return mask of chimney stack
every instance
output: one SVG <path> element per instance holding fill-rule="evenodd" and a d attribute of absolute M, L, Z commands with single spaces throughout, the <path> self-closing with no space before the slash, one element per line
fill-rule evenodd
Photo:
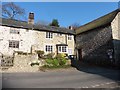
<path fill-rule="evenodd" d="M 28 24 L 34 24 L 34 14 L 35 13 L 31 12 L 29 14 L 28 20 Z"/>
<path fill-rule="evenodd" d="M 69 26 L 69 29 L 72 30 L 73 30 L 73 26 Z"/>

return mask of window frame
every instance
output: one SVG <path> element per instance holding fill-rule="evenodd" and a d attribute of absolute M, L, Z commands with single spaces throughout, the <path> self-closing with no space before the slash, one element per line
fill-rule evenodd
<path fill-rule="evenodd" d="M 62 33 L 57 33 L 57 36 L 62 36 Z"/>
<path fill-rule="evenodd" d="M 72 40 L 72 35 L 68 35 L 68 40 Z"/>
<path fill-rule="evenodd" d="M 9 48 L 19 48 L 19 41 L 11 40 L 9 40 Z"/>
<path fill-rule="evenodd" d="M 53 52 L 53 45 L 45 45 L 45 52 Z"/>
<path fill-rule="evenodd" d="M 20 34 L 20 30 L 17 30 L 17 28 L 10 28 L 10 34 Z"/>
<path fill-rule="evenodd" d="M 58 46 L 58 53 L 67 53 L 67 51 L 68 47 L 66 46 Z"/>
<path fill-rule="evenodd" d="M 53 38 L 53 33 L 51 32 L 46 32 L 46 38 L 51 39 Z"/>

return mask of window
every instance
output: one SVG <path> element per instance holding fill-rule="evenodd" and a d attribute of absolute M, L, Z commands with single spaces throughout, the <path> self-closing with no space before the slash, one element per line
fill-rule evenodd
<path fill-rule="evenodd" d="M 53 46 L 51 45 L 46 45 L 46 52 L 52 52 L 53 50 Z"/>
<path fill-rule="evenodd" d="M 62 34 L 61 33 L 57 33 L 57 36 L 62 36 Z"/>
<path fill-rule="evenodd" d="M 53 33 L 49 32 L 46 32 L 46 38 L 53 38 Z"/>
<path fill-rule="evenodd" d="M 58 51 L 61 52 L 67 52 L 67 46 L 58 46 Z"/>
<path fill-rule="evenodd" d="M 72 40 L 72 35 L 68 35 L 68 40 Z"/>
<path fill-rule="evenodd" d="M 16 28 L 11 28 L 10 31 L 11 34 L 19 34 L 20 32 L 21 31 L 14 29 Z"/>
<path fill-rule="evenodd" d="M 66 52 L 67 50 L 66 51 L 66 46 L 62 46 L 62 52 Z"/>
<path fill-rule="evenodd" d="M 19 48 L 19 41 L 9 41 L 9 47 L 12 48 Z"/>

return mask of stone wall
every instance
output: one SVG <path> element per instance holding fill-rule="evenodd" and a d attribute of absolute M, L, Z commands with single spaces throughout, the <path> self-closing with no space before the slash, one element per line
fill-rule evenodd
<path fill-rule="evenodd" d="M 115 54 L 114 54 L 116 65 L 120 66 L 120 12 L 119 12 L 111 23 L 112 28 L 112 32 L 114 45 L 114 50 Z"/>
<path fill-rule="evenodd" d="M 31 61 L 32 63 L 33 61 L 38 59 L 37 56 L 38 55 L 15 55 L 14 60 L 14 64 L 12 68 L 11 66 L 8 70 L 8 71 L 13 72 L 33 72 L 38 71 L 39 67 L 38 65 L 32 66 L 30 65 Z"/>
<path fill-rule="evenodd" d="M 109 25 L 105 25 L 107 26 L 104 26 L 97 28 L 93 30 L 88 31 L 80 34 L 76 36 L 76 47 L 77 49 L 81 49 L 82 51 L 82 59 L 85 61 L 90 61 L 88 62 L 92 61 L 93 62 L 97 60 L 98 61 L 110 60 L 109 59 L 107 55 L 107 50 L 109 49 L 113 49 L 112 37 L 112 33 L 111 26 Z"/>
<path fill-rule="evenodd" d="M 15 28 L 3 26 L 0 26 L 0 52 L 5 55 L 11 55 L 9 56 L 13 55 L 14 51 L 21 51 L 25 52 L 30 53 L 31 47 L 32 44 L 33 46 L 34 42 L 33 33 L 31 31 L 33 30 L 28 30 L 20 28 Z M 10 48 L 9 45 L 9 40 L 12 40 L 19 41 L 19 48 Z M 10 33 L 10 29 L 13 29 L 21 31 L 20 32 L 19 34 L 14 34 Z"/>
<path fill-rule="evenodd" d="M 68 49 L 72 49 L 72 54 L 74 54 L 74 35 L 72 35 L 72 40 L 68 40 L 68 34 L 63 34 L 60 36 L 59 37 L 58 33 L 53 33 L 53 38 L 46 38 L 46 32 L 40 31 L 34 31 L 35 34 L 34 37 L 36 41 L 35 44 L 36 42 L 36 48 L 37 50 L 41 50 L 45 52 L 45 54 L 48 54 L 50 52 L 46 52 L 45 47 L 47 45 L 52 45 L 53 47 L 53 53 L 56 53 L 57 52 L 56 45 L 57 44 L 68 44 Z M 66 39 L 67 37 L 67 41 L 66 43 Z"/>
<path fill-rule="evenodd" d="M 53 38 L 46 38 L 46 31 L 45 31 L 29 30 L 20 28 L 16 28 L 4 26 L 0 26 L 0 52 L 4 54 L 5 55 L 13 55 L 14 51 L 21 51 L 26 53 L 30 53 L 31 51 L 31 47 L 32 49 L 34 48 L 36 50 L 41 50 L 45 52 L 45 54 L 49 53 L 45 51 L 45 46 L 48 45 L 53 45 L 53 53 L 56 53 L 57 49 L 56 48 L 56 44 L 66 44 L 66 39 L 67 37 L 68 39 L 68 34 L 62 34 L 62 36 L 58 36 L 57 34 L 59 33 L 53 33 Z M 72 49 L 72 54 L 74 54 L 74 35 L 72 35 L 72 40 L 69 40 L 67 39 L 68 49 Z M 19 48 L 10 48 L 9 45 L 9 40 L 12 40 L 19 41 Z M 21 31 L 20 32 L 19 34 L 14 34 L 10 33 L 10 30 L 11 28 L 17 30 Z M 33 52 L 35 51 L 33 50 L 32 50 Z"/>

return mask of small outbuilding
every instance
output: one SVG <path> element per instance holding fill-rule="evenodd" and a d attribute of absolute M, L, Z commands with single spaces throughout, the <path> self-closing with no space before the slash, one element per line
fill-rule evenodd
<path fill-rule="evenodd" d="M 114 11 L 95 20 L 91 22 L 79 27 L 76 31 L 76 49 L 77 60 L 83 61 L 91 63 L 107 63 L 111 62 L 115 64 L 115 65 L 119 65 L 120 61 L 120 9 L 118 9 Z"/>

